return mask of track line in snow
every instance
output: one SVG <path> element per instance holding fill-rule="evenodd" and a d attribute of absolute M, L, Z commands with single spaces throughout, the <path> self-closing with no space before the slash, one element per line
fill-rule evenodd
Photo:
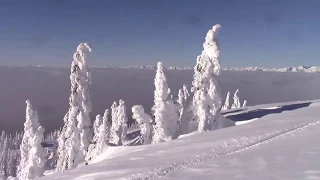
<path fill-rule="evenodd" d="M 311 123 L 307 123 L 299 126 L 296 126 L 290 129 L 286 129 L 282 131 L 278 131 L 272 135 L 268 134 L 264 134 L 265 137 L 261 138 L 255 142 L 251 142 L 247 144 L 242 144 L 245 146 L 231 150 L 227 149 L 229 147 L 222 147 L 222 152 L 216 153 L 215 149 L 212 149 L 212 152 L 208 153 L 204 153 L 201 155 L 197 155 L 191 159 L 185 160 L 181 162 L 177 162 L 165 167 L 159 167 L 151 170 L 147 172 L 141 173 L 132 174 L 127 180 L 148 180 L 157 179 L 162 177 L 169 173 L 178 171 L 194 165 L 221 157 L 233 154 L 238 153 L 255 148 L 263 144 L 266 144 L 276 139 L 284 137 L 288 135 L 296 132 L 300 132 L 307 129 L 308 127 L 313 126 L 320 125 L 320 121 Z M 258 137 L 247 138 L 249 141 Z M 238 143 L 241 143 L 241 137 Z M 230 143 L 235 143 L 234 142 L 228 142 Z M 234 144 L 236 146 L 238 144 Z"/>

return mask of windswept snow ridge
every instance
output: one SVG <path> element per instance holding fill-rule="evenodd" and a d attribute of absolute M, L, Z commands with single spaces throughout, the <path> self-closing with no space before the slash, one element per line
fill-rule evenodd
<path fill-rule="evenodd" d="M 233 154 L 252 149 L 264 144 L 268 143 L 279 138 L 282 138 L 288 135 L 303 131 L 312 126 L 320 126 L 320 121 L 310 123 L 305 123 L 298 126 L 294 126 L 293 128 L 280 131 L 277 131 L 273 133 L 268 133 L 261 136 L 254 136 L 249 138 L 245 137 L 240 137 L 232 139 L 212 149 L 212 152 L 202 153 L 204 154 L 197 155 L 193 158 L 184 161 L 172 163 L 165 167 L 156 168 L 147 172 L 143 173 L 132 174 L 131 177 L 127 178 L 129 180 L 146 180 L 157 179 L 169 173 L 181 170 L 188 167 L 192 166 L 198 163 L 212 160 L 216 158 Z"/>

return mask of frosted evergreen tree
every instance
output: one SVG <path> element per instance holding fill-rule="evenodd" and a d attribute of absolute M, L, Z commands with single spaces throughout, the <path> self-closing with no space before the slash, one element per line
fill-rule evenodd
<path fill-rule="evenodd" d="M 185 134 L 189 132 L 189 124 L 192 118 L 192 113 L 190 110 L 190 106 L 191 108 L 189 101 L 190 93 L 189 93 L 187 85 L 183 85 L 183 89 L 179 89 L 178 98 L 178 103 L 180 104 L 179 113 L 179 122 L 180 128 L 179 126 L 180 134 Z"/>
<path fill-rule="evenodd" d="M 43 137 L 44 128 L 40 125 L 37 112 L 32 109 L 32 106 L 29 100 L 27 100 L 26 117 L 26 121 L 24 124 L 24 133 L 20 149 L 21 155 L 21 160 L 18 169 L 17 177 L 22 180 L 27 180 L 42 176 L 44 171 L 45 159 L 45 152 L 41 144 Z"/>
<path fill-rule="evenodd" d="M 108 145 L 108 138 L 110 130 L 110 124 L 108 122 L 109 111 L 110 110 L 106 109 L 102 118 L 102 123 L 99 128 L 99 133 L 98 137 L 99 137 L 97 142 L 96 149 L 96 155 L 98 155 L 102 153 L 107 149 Z"/>
<path fill-rule="evenodd" d="M 118 145 L 120 141 L 120 137 L 118 133 L 119 132 L 117 132 L 120 127 L 120 125 L 118 119 L 118 107 L 117 102 L 113 102 L 112 106 L 111 107 L 111 115 L 112 125 L 110 131 L 110 142 L 115 144 Z"/>
<path fill-rule="evenodd" d="M 6 171 L 5 175 L 9 177 L 12 176 L 16 176 L 16 169 L 18 164 L 16 162 L 16 158 L 14 158 L 18 155 L 17 154 L 16 150 L 10 149 L 8 149 L 7 154 L 7 163 L 5 171 Z"/>
<path fill-rule="evenodd" d="M 197 57 L 197 63 L 194 69 L 194 79 L 192 83 L 192 92 L 194 92 L 193 100 L 194 112 L 195 112 L 197 121 L 199 122 L 198 127 L 198 131 L 201 132 L 216 129 L 219 125 L 220 110 L 222 105 L 221 100 L 221 96 L 219 86 L 216 77 L 220 75 L 220 71 L 221 69 L 220 65 L 219 56 L 220 50 L 217 37 L 218 31 L 220 29 L 220 25 L 218 24 L 209 30 L 205 38 L 205 42 L 203 44 L 203 50 L 201 55 Z"/>
<path fill-rule="evenodd" d="M 67 138 L 66 135 L 67 135 L 66 131 L 69 125 L 70 125 L 68 120 L 69 114 L 69 112 L 64 116 L 64 125 L 59 134 L 59 135 L 57 139 L 58 143 L 57 156 L 56 171 L 58 172 L 62 172 L 67 169 L 68 169 L 67 160 L 67 154 L 65 144 Z M 71 108 L 70 107 L 69 111 L 71 110 Z"/>
<path fill-rule="evenodd" d="M 244 100 L 242 107 L 246 107 L 247 101 L 248 100 Z"/>
<path fill-rule="evenodd" d="M 48 134 L 47 135 L 45 138 L 45 140 L 52 141 L 57 140 L 59 134 L 59 130 L 53 130 L 55 131 L 51 132 Z"/>
<path fill-rule="evenodd" d="M 110 140 L 111 124 L 108 117 L 109 117 L 110 112 L 109 109 L 106 109 L 102 118 L 102 124 L 103 126 L 101 127 L 105 127 L 105 134 L 106 144 L 108 144 Z"/>
<path fill-rule="evenodd" d="M 127 123 L 128 119 L 126 113 L 126 106 L 124 101 L 123 100 L 119 100 L 119 104 L 118 107 L 116 102 L 115 101 L 111 107 L 112 124 L 111 128 L 110 137 L 112 139 L 109 141 L 117 145 L 123 145 L 123 144 L 126 139 L 127 127 Z"/>
<path fill-rule="evenodd" d="M 142 105 L 136 105 L 132 107 L 132 111 L 133 115 L 132 118 L 139 124 L 141 137 L 141 144 L 150 144 L 152 141 L 152 123 L 153 121 L 150 115 L 146 114 Z"/>
<path fill-rule="evenodd" d="M 239 96 L 239 89 L 237 89 L 234 94 L 233 99 L 233 103 L 231 107 L 231 109 L 240 108 L 241 106 Z"/>
<path fill-rule="evenodd" d="M 178 123 L 179 114 L 178 113 L 178 109 L 171 98 L 170 94 L 170 90 L 168 87 L 167 80 L 162 63 L 163 62 L 158 62 L 157 66 L 157 70 L 154 83 L 155 84 L 154 99 L 154 104 L 153 109 L 155 121 L 155 125 L 153 126 L 154 130 L 153 143 L 157 143 L 167 141 L 174 139 L 178 137 L 179 128 Z"/>
<path fill-rule="evenodd" d="M 118 119 L 121 126 L 120 127 L 120 132 L 119 132 L 121 136 L 121 141 L 123 142 L 121 142 L 123 145 L 126 139 L 126 137 L 128 126 L 128 120 L 126 112 L 127 112 L 126 106 L 125 102 L 121 99 L 122 100 L 119 100 L 118 114 Z"/>
<path fill-rule="evenodd" d="M 90 144 L 87 151 L 86 161 L 92 160 L 91 159 L 92 157 L 95 152 L 94 153 L 96 146 L 96 144 L 98 140 L 100 134 L 99 129 L 102 122 L 102 118 L 101 115 L 97 115 L 93 125 L 94 135 L 93 139 L 92 140 L 90 143 Z"/>
<path fill-rule="evenodd" d="M 69 102 L 70 108 L 64 119 L 65 124 L 58 138 L 59 146 L 58 152 L 59 154 L 56 171 L 60 172 L 77 167 L 79 163 L 84 162 L 88 146 L 93 137 L 91 120 L 90 119 L 89 114 L 92 110 L 92 106 L 89 93 L 89 87 L 91 83 L 91 76 L 87 64 L 85 51 L 87 50 L 91 52 L 90 46 L 86 43 L 81 43 L 77 48 L 76 52 L 74 53 L 73 60 L 71 67 L 71 73 L 70 77 L 71 83 L 71 94 L 69 98 Z"/>
<path fill-rule="evenodd" d="M 4 175 L 2 176 L 7 176 L 7 174 L 6 167 L 8 166 L 7 161 L 8 163 L 8 155 L 7 157 L 9 150 L 9 140 L 7 136 L 5 135 L 4 131 L 3 131 L 0 143 L 0 174 Z"/>
<path fill-rule="evenodd" d="M 101 115 L 97 115 L 93 125 L 93 128 L 94 134 L 99 134 L 99 128 L 102 123 L 102 119 Z"/>
<path fill-rule="evenodd" d="M 226 96 L 225 102 L 223 108 L 222 106 L 222 110 L 226 110 L 230 109 L 230 92 L 228 92 Z"/>
<path fill-rule="evenodd" d="M 108 144 L 108 138 L 107 140 L 109 130 L 108 117 L 109 111 L 108 108 L 105 112 L 103 117 L 99 116 L 97 116 L 96 121 L 101 121 L 101 122 L 98 128 L 95 133 L 93 140 L 89 146 L 88 152 L 87 154 L 86 161 L 88 162 L 94 158 L 98 156 L 107 150 Z"/>
<path fill-rule="evenodd" d="M 16 176 L 17 170 L 18 165 L 19 167 L 20 159 L 20 153 L 18 150 L 20 149 L 20 145 L 22 140 L 22 134 L 24 133 L 17 133 L 17 131 L 15 135 L 16 136 L 8 135 L 3 131 L 0 137 L 0 176 L 1 174 L 3 175 L 9 179 L 10 176 Z"/>

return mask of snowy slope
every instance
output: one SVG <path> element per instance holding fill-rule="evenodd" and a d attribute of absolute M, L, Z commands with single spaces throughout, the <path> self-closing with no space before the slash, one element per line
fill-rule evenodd
<path fill-rule="evenodd" d="M 188 179 L 260 179 L 320 179 L 320 144 L 318 138 L 320 135 L 320 121 L 319 117 L 320 109 L 320 101 L 309 102 L 301 102 L 263 105 L 225 112 L 224 116 L 241 121 L 260 118 L 248 124 L 246 124 L 204 133 L 195 133 L 170 142 L 144 146 L 124 147 L 110 147 L 110 149 L 92 162 L 87 166 L 83 166 L 67 172 L 50 175 L 39 179 L 75 179 L 79 180 L 104 179 L 179 179 L 183 180 Z"/>

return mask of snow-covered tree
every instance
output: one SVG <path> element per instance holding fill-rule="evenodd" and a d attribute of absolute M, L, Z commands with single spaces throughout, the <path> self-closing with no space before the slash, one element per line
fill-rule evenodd
<path fill-rule="evenodd" d="M 171 140 L 177 138 L 179 130 L 178 121 L 179 118 L 178 109 L 174 103 L 170 95 L 170 90 L 168 87 L 167 80 L 162 63 L 163 62 L 158 62 L 157 66 L 157 70 L 154 83 L 155 84 L 154 99 L 154 103 L 153 110 L 155 121 L 154 130 L 153 143 L 157 143 Z"/>
<path fill-rule="evenodd" d="M 178 102 L 180 106 L 179 109 L 179 130 L 180 130 L 179 134 L 185 134 L 189 132 L 189 124 L 192 118 L 192 112 L 190 111 L 192 107 L 192 105 L 189 101 L 190 93 L 189 93 L 187 85 L 183 85 L 183 89 L 179 89 L 178 96 Z"/>
<path fill-rule="evenodd" d="M 120 101 L 119 99 L 119 103 L 118 107 L 116 102 L 114 102 L 111 108 L 112 122 L 111 130 L 110 134 L 111 138 L 111 142 L 117 145 L 122 145 L 126 139 L 127 127 L 127 123 L 128 119 L 126 113 L 126 107 L 125 102 L 121 99 Z"/>
<path fill-rule="evenodd" d="M 121 99 L 122 100 L 119 100 L 118 114 L 118 120 L 121 126 L 120 128 L 120 132 L 119 132 L 121 136 L 121 144 L 124 144 L 125 139 L 126 141 L 126 137 L 128 126 L 128 122 L 127 113 L 126 115 L 127 110 L 125 102 Z"/>
<path fill-rule="evenodd" d="M 219 86 L 216 77 L 220 75 L 220 70 L 221 70 L 219 58 L 219 53 L 220 51 L 217 36 L 220 25 L 218 24 L 209 30 L 206 36 L 205 41 L 203 44 L 203 50 L 201 55 L 197 57 L 197 63 L 194 69 L 194 77 L 192 85 L 192 92 L 194 92 L 193 100 L 194 112 L 196 114 L 196 118 L 199 123 L 198 126 L 198 131 L 201 132 L 215 129 L 219 127 L 220 119 L 219 121 L 221 107 L 222 105 L 221 100 L 221 96 Z"/>
<path fill-rule="evenodd" d="M 102 123 L 99 128 L 99 133 L 98 137 L 99 137 L 97 142 L 96 149 L 96 154 L 98 155 L 105 151 L 108 146 L 108 138 L 110 130 L 110 125 L 108 121 L 109 111 L 110 110 L 106 109 L 102 118 Z"/>
<path fill-rule="evenodd" d="M 99 129 L 102 122 L 102 118 L 101 115 L 97 115 L 93 125 L 94 135 L 92 141 L 91 141 L 87 151 L 86 160 L 87 161 L 91 160 L 93 157 L 94 155 L 95 157 L 95 152 L 96 144 L 99 138 L 100 133 L 100 129 Z"/>
<path fill-rule="evenodd" d="M 7 154 L 8 152 L 7 156 L 7 160 L 6 171 L 5 175 L 9 177 L 12 176 L 12 177 L 16 176 L 17 166 L 19 165 L 17 161 L 18 159 L 18 154 L 17 150 L 12 149 L 8 149 Z"/>
<path fill-rule="evenodd" d="M 0 174 L 4 175 L 2 176 L 7 176 L 6 169 L 8 160 L 8 156 L 6 155 L 8 155 L 9 147 L 8 148 L 9 144 L 9 138 L 6 136 L 4 131 L 3 131 L 0 143 Z"/>
<path fill-rule="evenodd" d="M 45 152 L 41 144 L 43 137 L 44 128 L 40 125 L 37 112 L 33 109 L 31 104 L 29 100 L 27 100 L 26 117 L 26 121 L 24 124 L 24 133 L 20 149 L 21 155 L 21 160 L 18 169 L 17 177 L 22 180 L 27 180 L 42 176 L 44 171 L 45 159 Z"/>
<path fill-rule="evenodd" d="M 102 123 L 103 127 L 107 128 L 106 129 L 105 132 L 106 144 L 108 144 L 110 140 L 111 124 L 109 120 L 109 117 L 110 113 L 109 109 L 106 109 L 102 118 Z"/>
<path fill-rule="evenodd" d="M 77 167 L 79 163 L 84 162 L 88 146 L 93 137 L 91 120 L 90 119 L 89 114 L 92 110 L 92 106 L 90 98 L 89 89 L 91 82 L 91 76 L 87 64 L 85 51 L 87 50 L 91 52 L 90 46 L 86 43 L 81 43 L 77 48 L 76 52 L 74 53 L 73 60 L 71 67 L 71 73 L 70 77 L 71 83 L 71 94 L 69 98 L 69 102 L 70 108 L 64 119 L 65 124 L 58 138 L 59 146 L 58 152 L 59 154 L 56 171 L 60 172 Z"/>
<path fill-rule="evenodd" d="M 247 101 L 248 100 L 244 100 L 242 107 L 246 107 Z"/>
<path fill-rule="evenodd" d="M 53 132 L 48 133 L 46 137 L 45 138 L 46 141 L 52 141 L 57 140 L 57 139 L 59 135 L 59 131 L 61 130 L 56 130 L 58 129 L 54 130 Z"/>
<path fill-rule="evenodd" d="M 102 123 L 102 119 L 101 115 L 97 115 L 93 125 L 93 128 L 94 134 L 98 134 L 99 132 L 99 128 Z"/>
<path fill-rule="evenodd" d="M 226 96 L 225 102 L 223 108 L 222 106 L 222 110 L 228 110 L 230 107 L 230 92 L 228 92 Z"/>
<path fill-rule="evenodd" d="M 108 145 L 108 140 L 107 138 L 109 129 L 108 124 L 108 117 L 109 111 L 108 108 L 105 112 L 103 117 L 102 117 L 99 115 L 97 116 L 95 121 L 94 126 L 96 126 L 95 130 L 95 134 L 89 146 L 87 155 L 86 160 L 87 162 L 91 160 L 102 153 L 107 149 Z"/>
<path fill-rule="evenodd" d="M 7 133 L 3 130 L 0 136 L 0 178 L 2 175 L 4 179 L 4 177 L 16 176 L 17 170 L 17 168 L 20 162 L 20 151 L 19 153 L 20 146 L 22 139 L 22 134 L 24 133 L 17 133 L 17 131 L 13 137 L 11 134 L 5 134 Z"/>
<path fill-rule="evenodd" d="M 110 131 L 110 142 L 115 144 L 119 143 L 120 139 L 119 135 L 118 135 L 117 131 L 119 128 L 118 118 L 117 114 L 118 116 L 117 110 L 118 112 L 118 107 L 117 102 L 113 102 L 112 106 L 111 107 L 111 115 L 112 125 Z"/>
<path fill-rule="evenodd" d="M 67 138 L 66 136 L 67 134 L 67 129 L 70 124 L 69 123 L 69 119 L 68 119 L 71 108 L 69 108 L 69 112 L 65 115 L 63 121 L 64 119 L 64 125 L 59 134 L 58 139 L 57 137 L 58 145 L 57 154 L 56 171 L 58 172 L 62 172 L 67 169 L 68 169 L 67 160 L 67 155 L 65 143 Z"/>
<path fill-rule="evenodd" d="M 239 96 L 239 89 L 237 89 L 234 94 L 233 99 L 233 103 L 231 107 L 231 109 L 240 108 L 241 106 Z"/>
<path fill-rule="evenodd" d="M 132 111 L 133 115 L 132 118 L 136 120 L 140 127 L 141 140 L 141 144 L 150 144 L 152 141 L 152 124 L 153 120 L 150 115 L 146 114 L 142 105 L 136 105 L 132 107 Z"/>

